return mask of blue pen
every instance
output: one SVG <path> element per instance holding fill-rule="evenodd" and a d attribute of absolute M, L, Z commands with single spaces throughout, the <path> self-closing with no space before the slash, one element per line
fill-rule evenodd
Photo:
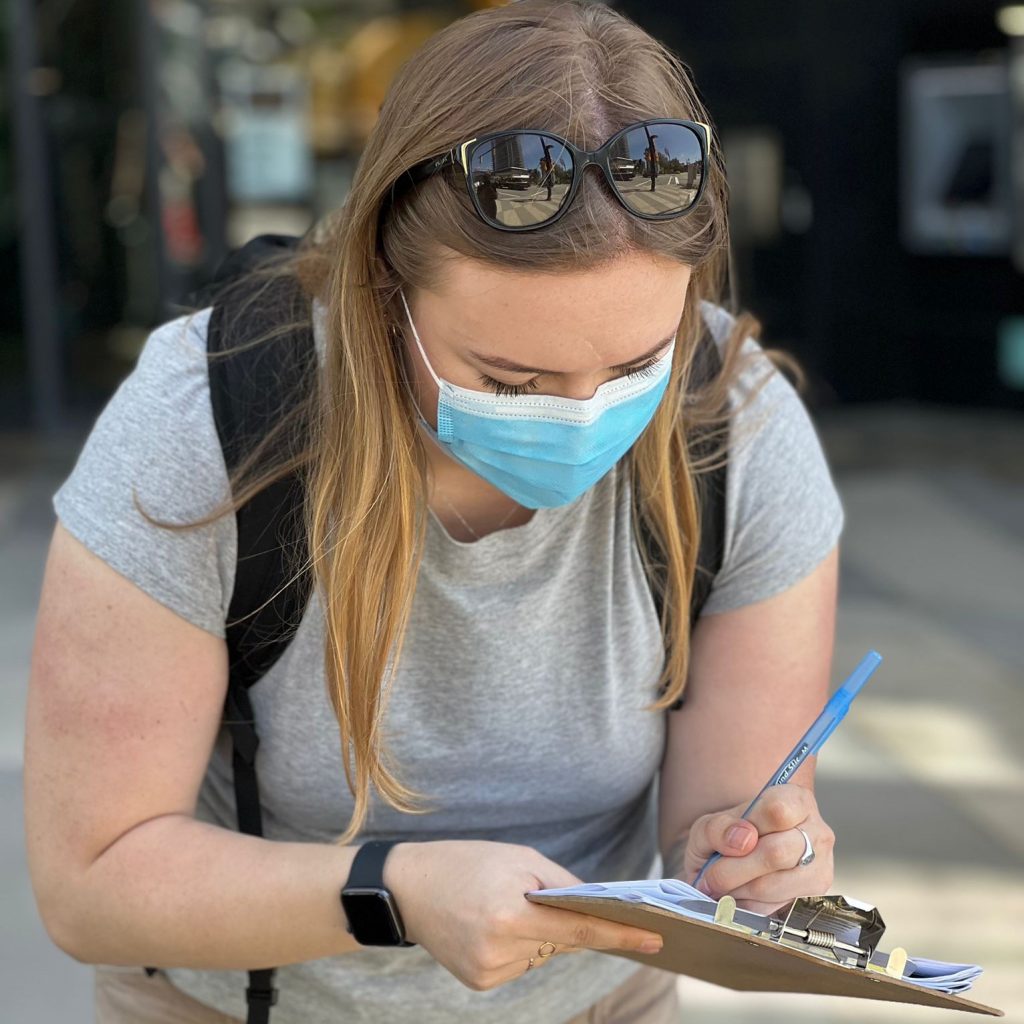
<path fill-rule="evenodd" d="M 845 682 L 827 702 L 819 716 L 743 813 L 742 818 L 746 819 L 765 791 L 771 787 L 786 784 L 807 758 L 818 751 L 845 716 L 854 698 L 876 669 L 883 659 L 881 655 L 872 650 L 868 652 Z M 711 865 L 722 856 L 716 851 L 705 863 L 692 883 L 697 884 Z"/>

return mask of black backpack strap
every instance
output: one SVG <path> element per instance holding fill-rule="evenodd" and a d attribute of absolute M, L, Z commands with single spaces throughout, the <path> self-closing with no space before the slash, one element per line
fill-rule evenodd
<path fill-rule="evenodd" d="M 208 361 L 211 402 L 228 474 L 232 474 L 265 436 L 307 395 L 315 382 L 316 360 L 309 301 L 292 278 L 278 279 L 268 285 L 238 277 L 298 241 L 280 236 L 260 236 L 228 259 L 223 270 L 237 279 L 228 282 L 213 303 L 206 345 L 211 356 L 273 333 L 272 339 Z M 271 668 L 293 637 L 310 595 L 311 573 L 299 571 L 308 559 L 302 519 L 304 483 L 295 471 L 260 491 L 237 510 L 238 551 L 235 579 L 226 628 L 231 680 L 247 689 Z M 279 438 L 265 454 L 272 459 L 285 454 L 286 437 Z"/>
<path fill-rule="evenodd" d="M 721 568 L 724 550 L 727 466 L 723 464 L 699 476 L 697 482 L 701 511 L 700 539 L 697 562 L 690 603 L 690 625 L 691 633 L 710 594 L 714 579 Z M 639 533 L 650 570 L 651 591 L 660 620 L 662 614 L 665 573 L 663 554 L 645 518 L 640 516 Z M 713 379 L 721 371 L 721 359 L 717 344 L 706 328 L 695 354 L 691 381 L 693 387 L 698 388 Z M 721 441 L 711 437 L 708 428 L 696 430 L 690 442 L 691 455 L 695 458 L 707 457 Z M 684 694 L 667 709 L 673 711 L 682 708 L 685 698 Z"/>
<path fill-rule="evenodd" d="M 239 831 L 256 836 L 263 834 L 255 756 L 259 743 L 248 690 L 270 669 L 293 638 L 310 595 L 312 576 L 305 566 L 308 551 L 302 522 L 304 487 L 300 476 L 293 472 L 256 494 L 236 512 L 238 556 L 226 630 L 229 659 L 229 681 L 223 721 L 232 735 L 234 784 Z M 296 322 L 300 325 L 266 342 L 209 360 L 210 399 L 228 473 L 232 474 L 256 445 L 311 387 L 316 360 L 309 305 L 295 282 L 287 277 L 265 285 L 244 275 L 269 259 L 293 249 L 298 240 L 282 236 L 261 236 L 228 258 L 214 281 L 207 344 L 209 354 L 219 353 Z M 277 998 L 273 968 L 249 971 L 247 1024 L 266 1024 Z M 279 444 L 270 448 L 268 455 L 282 452 Z"/>

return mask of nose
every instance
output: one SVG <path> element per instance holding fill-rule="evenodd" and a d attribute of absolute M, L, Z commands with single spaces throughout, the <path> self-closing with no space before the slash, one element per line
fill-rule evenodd
<path fill-rule="evenodd" d="M 564 376 L 559 382 L 557 389 L 557 394 L 563 397 L 575 400 L 586 400 L 592 398 L 598 387 L 604 382 L 602 377 L 591 374 L 575 374 Z"/>

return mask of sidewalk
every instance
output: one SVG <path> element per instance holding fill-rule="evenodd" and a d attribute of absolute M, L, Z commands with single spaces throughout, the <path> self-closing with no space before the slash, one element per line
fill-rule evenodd
<path fill-rule="evenodd" d="M 1008 1022 L 1024 1023 L 1024 663 L 1024 420 L 1007 416 L 886 409 L 836 412 L 820 425 L 846 509 L 838 634 L 833 676 L 837 683 L 872 646 L 885 656 L 884 664 L 820 757 L 818 798 L 838 837 L 836 890 L 878 904 L 888 926 L 883 948 L 899 944 L 923 956 L 981 963 L 987 970 L 971 996 L 1006 1009 Z M 4 1020 L 82 1024 L 91 1021 L 91 970 L 61 954 L 48 940 L 36 916 L 23 857 L 21 762 L 24 699 L 35 607 L 52 517 L 48 499 L 68 469 L 74 450 L 53 454 L 21 448 L 20 466 L 0 481 L 0 812 L 0 863 L 5 911 L 0 917 L 0 981 L 5 993 Z M 890 1022 L 938 1020 L 935 1010 L 861 1001 L 734 992 L 683 978 L 680 983 L 688 1023 L 763 1024 L 764 1020 Z M 0 465 L 10 463 L 0 441 Z"/>

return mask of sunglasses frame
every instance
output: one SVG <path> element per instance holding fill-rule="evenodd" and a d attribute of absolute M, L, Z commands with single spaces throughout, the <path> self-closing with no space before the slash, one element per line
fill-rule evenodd
<path fill-rule="evenodd" d="M 591 165 L 600 169 L 616 198 L 629 213 L 642 219 L 656 221 L 675 219 L 692 211 L 700 201 L 707 183 L 711 134 L 711 126 L 705 123 L 671 118 L 653 118 L 628 125 L 618 131 L 595 151 L 582 150 L 558 134 L 541 129 L 515 129 L 492 132 L 460 142 L 445 153 L 420 163 L 406 173 L 416 183 L 449 167 L 461 168 L 471 200 L 477 213 L 484 222 L 499 230 L 510 232 L 532 231 L 549 226 L 561 218 L 570 207 L 582 180 L 583 172 Z M 534 225 L 518 226 L 503 225 L 485 214 L 474 189 L 470 171 L 473 157 L 478 147 L 497 138 L 517 134 L 538 135 L 562 145 L 573 157 L 573 176 L 564 200 L 556 212 L 548 219 Z M 688 128 L 694 132 L 701 150 L 702 164 L 701 179 L 697 194 L 691 204 L 681 211 L 656 214 L 643 214 L 631 208 L 620 193 L 613 176 L 609 160 L 614 144 L 626 133 L 654 125 L 670 125 Z"/>

